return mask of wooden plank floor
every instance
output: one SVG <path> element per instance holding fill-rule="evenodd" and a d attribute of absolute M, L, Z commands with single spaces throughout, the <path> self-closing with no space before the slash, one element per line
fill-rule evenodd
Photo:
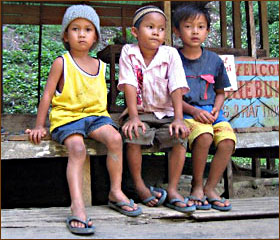
<path fill-rule="evenodd" d="M 157 208 L 151 208 L 138 204 L 142 207 L 144 214 L 136 218 L 127 217 L 112 210 L 107 206 L 95 206 L 87 208 L 88 215 L 93 218 L 96 229 L 96 233 L 92 236 L 86 237 L 74 235 L 69 232 L 66 227 L 65 222 L 66 217 L 70 214 L 70 209 L 63 207 L 22 209 L 1 209 L 1 239 L 70 239 L 85 238 L 98 239 L 102 238 L 107 239 L 186 239 L 215 239 L 219 238 L 242 239 L 279 239 L 279 197 L 270 197 L 268 198 L 236 199 L 231 199 L 233 209 L 229 212 L 221 212 L 216 210 L 202 211 L 197 211 L 191 216 L 186 215 L 162 206 Z"/>

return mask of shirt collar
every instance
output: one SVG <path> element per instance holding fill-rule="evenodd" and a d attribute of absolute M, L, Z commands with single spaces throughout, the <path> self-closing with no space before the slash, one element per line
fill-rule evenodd
<path fill-rule="evenodd" d="M 169 61 L 169 56 L 166 52 L 165 48 L 162 46 L 160 46 L 157 52 L 149 66 L 146 68 L 149 69 L 156 66 L 161 65 L 163 64 L 161 63 L 168 63 Z M 128 51 L 128 55 L 133 55 L 137 58 L 136 59 L 140 61 L 143 66 L 147 66 L 146 65 L 145 63 L 139 47 L 138 44 L 133 44 L 131 48 Z"/>

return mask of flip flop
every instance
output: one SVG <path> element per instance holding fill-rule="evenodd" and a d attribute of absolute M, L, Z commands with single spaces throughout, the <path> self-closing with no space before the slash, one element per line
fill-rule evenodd
<path fill-rule="evenodd" d="M 84 221 L 79 218 L 74 216 L 69 216 L 71 217 L 67 217 L 66 222 L 66 224 L 70 232 L 76 234 L 85 235 L 94 234 L 95 230 L 95 227 L 93 226 L 89 226 L 88 224 L 91 220 L 92 222 L 91 218 L 89 218 L 85 221 Z M 71 224 L 72 221 L 76 221 L 81 223 L 85 225 L 85 227 L 84 228 L 72 227 Z"/>
<path fill-rule="evenodd" d="M 108 203 L 109 207 L 110 207 L 115 210 L 127 216 L 135 217 L 141 214 L 142 212 L 142 210 L 139 206 L 136 210 L 130 211 L 129 211 L 122 209 L 122 206 L 128 206 L 132 208 L 133 208 L 134 204 L 134 202 L 131 198 L 130 200 L 130 203 L 122 202 L 113 202 L 109 200 Z"/>
<path fill-rule="evenodd" d="M 212 206 L 212 208 L 220 211 L 228 211 L 232 209 L 232 205 L 231 204 L 228 206 L 224 206 L 222 207 L 215 204 L 213 203 L 216 202 L 225 203 L 226 199 L 224 198 L 220 199 L 212 198 L 207 198 L 207 200 Z"/>
<path fill-rule="evenodd" d="M 175 198 L 174 198 L 169 201 L 170 202 L 165 203 L 165 206 L 169 208 L 173 209 L 180 212 L 187 213 L 193 212 L 197 209 L 196 208 L 195 204 L 191 206 L 181 207 L 174 204 L 178 202 L 187 204 L 189 200 L 188 198 L 185 198 L 183 202 L 182 200 Z"/>
<path fill-rule="evenodd" d="M 204 204 L 207 199 L 206 195 L 205 197 L 204 195 L 202 199 L 200 199 L 197 197 L 192 195 L 188 197 L 190 199 L 188 200 L 197 201 L 201 203 L 201 205 L 195 204 L 197 210 L 207 210 L 211 209 L 211 204 L 207 203 L 209 204 Z"/>
<path fill-rule="evenodd" d="M 152 200 L 157 199 L 156 194 L 155 196 L 154 190 L 155 192 L 159 192 L 161 193 L 161 197 L 158 200 L 157 204 L 156 204 L 152 207 L 156 207 L 159 206 L 163 204 L 166 198 L 167 194 L 167 193 L 164 189 L 160 188 L 155 188 L 157 187 L 150 186 L 149 188 L 152 195 L 152 196 L 147 198 L 142 201 L 145 205 Z"/>

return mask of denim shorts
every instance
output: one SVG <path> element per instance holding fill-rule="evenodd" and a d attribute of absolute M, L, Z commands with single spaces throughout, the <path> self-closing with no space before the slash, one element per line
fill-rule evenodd
<path fill-rule="evenodd" d="M 104 116 L 89 116 L 66 124 L 58 127 L 53 130 L 51 134 L 52 135 L 52 139 L 62 144 L 67 137 L 74 134 L 80 134 L 84 137 L 86 137 L 93 131 L 105 125 L 111 125 L 117 129 L 116 125 L 110 117 Z"/>
<path fill-rule="evenodd" d="M 182 145 L 183 147 L 187 148 L 188 140 L 186 137 L 185 139 L 179 138 L 178 139 L 174 136 L 176 135 L 170 136 L 169 131 L 169 126 L 175 118 L 171 117 L 165 117 L 162 119 L 157 119 L 154 114 L 150 114 L 144 113 L 139 115 L 140 120 L 146 125 L 146 131 L 144 135 L 141 127 L 138 128 L 139 137 L 137 139 L 132 131 L 133 139 L 131 140 L 123 135 L 125 134 L 121 133 L 125 143 L 131 143 L 141 145 L 145 148 L 155 144 L 158 144 L 160 150 L 167 150 L 173 147 L 178 144 Z M 124 123 L 130 119 L 126 118 L 124 122 Z"/>

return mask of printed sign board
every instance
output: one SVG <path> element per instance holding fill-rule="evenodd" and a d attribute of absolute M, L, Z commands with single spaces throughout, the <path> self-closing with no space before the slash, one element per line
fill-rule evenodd
<path fill-rule="evenodd" d="M 225 103 L 223 108 L 225 117 L 229 120 L 233 128 L 267 127 L 279 126 L 279 63 L 278 59 L 272 60 L 267 60 L 257 59 L 250 57 L 235 57 L 235 66 L 237 81 L 237 91 L 227 91 Z"/>

